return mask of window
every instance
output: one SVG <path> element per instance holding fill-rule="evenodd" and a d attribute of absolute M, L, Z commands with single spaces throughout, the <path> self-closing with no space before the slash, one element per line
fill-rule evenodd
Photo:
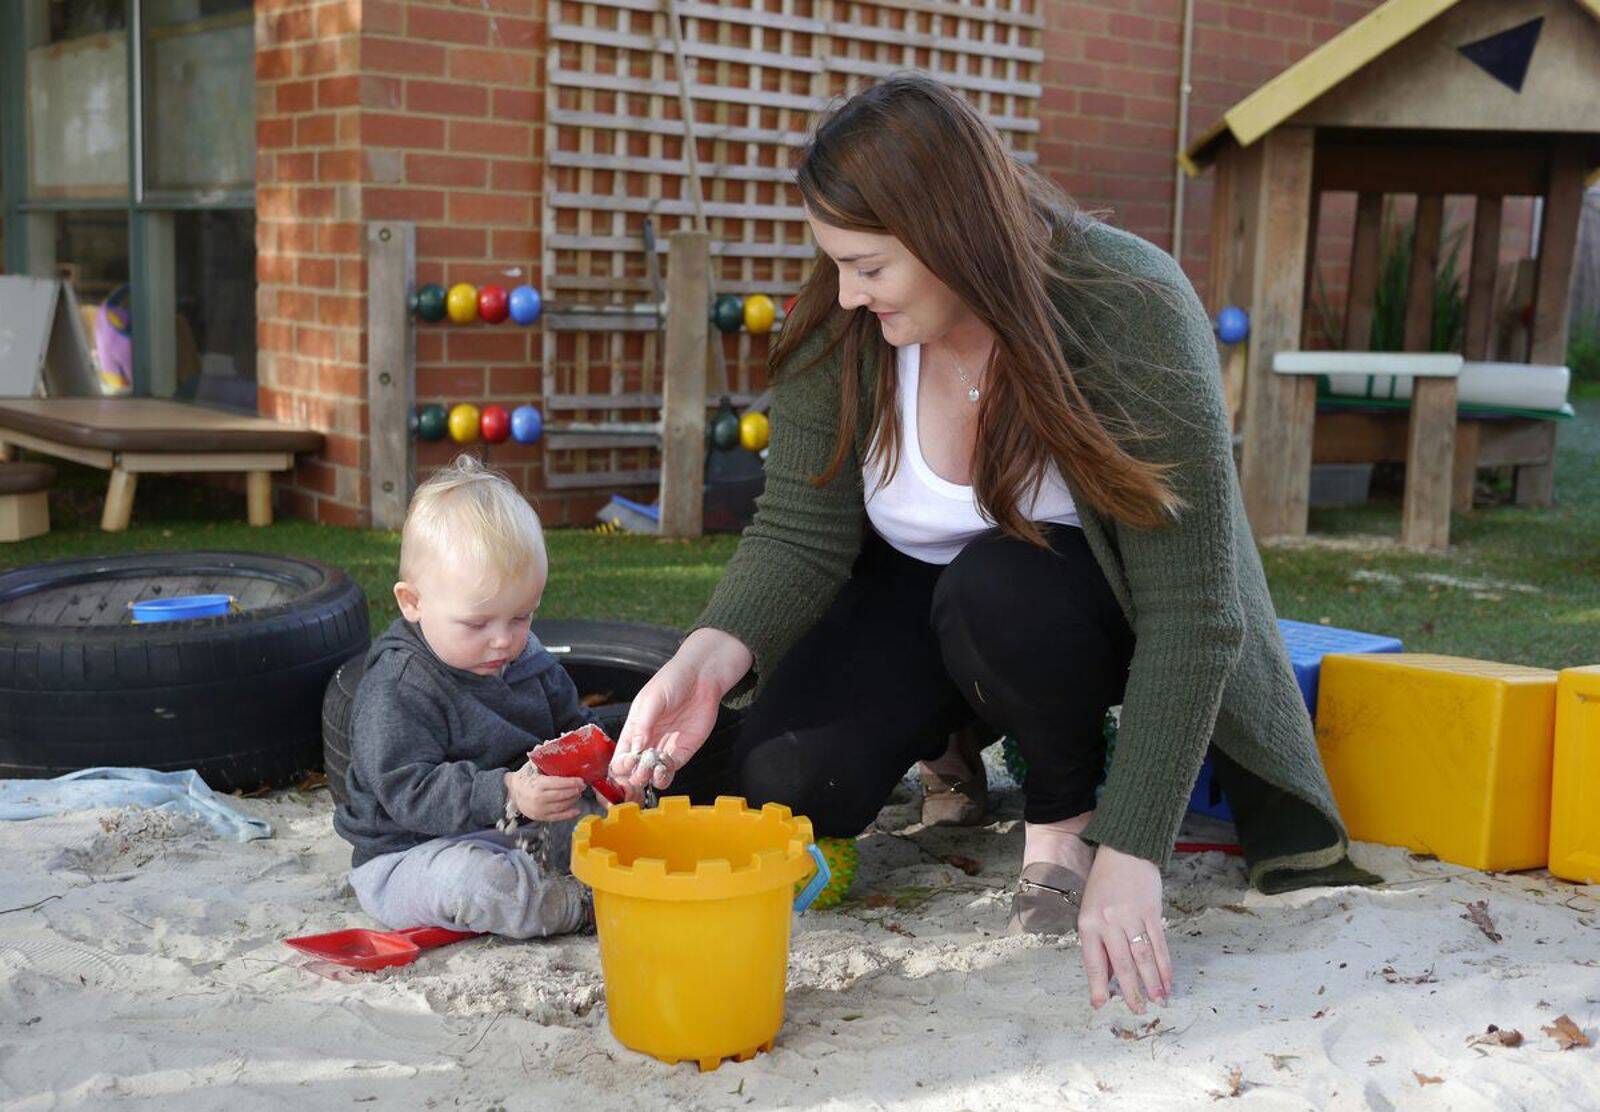
<path fill-rule="evenodd" d="M 255 157 L 253 13 L 251 0 L 2 0 L 0 7 L 0 241 L 7 271 L 68 278 L 84 307 L 91 351 L 131 353 L 131 390 L 251 409 L 255 406 Z M 100 326 L 108 300 L 115 320 L 127 328 L 119 338 Z M 106 389 L 116 392 L 115 366 L 100 367 Z"/>

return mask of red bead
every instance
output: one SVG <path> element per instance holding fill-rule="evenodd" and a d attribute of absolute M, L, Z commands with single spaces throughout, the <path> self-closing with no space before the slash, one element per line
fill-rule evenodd
<path fill-rule="evenodd" d="M 501 405 L 491 404 L 483 408 L 480 419 L 480 429 L 483 440 L 489 443 L 501 443 L 510 436 L 511 424 L 509 413 Z"/>
<path fill-rule="evenodd" d="M 496 324 L 505 321 L 509 314 L 509 299 L 506 290 L 501 287 L 493 285 L 485 285 L 478 291 L 478 315 L 485 323 Z"/>

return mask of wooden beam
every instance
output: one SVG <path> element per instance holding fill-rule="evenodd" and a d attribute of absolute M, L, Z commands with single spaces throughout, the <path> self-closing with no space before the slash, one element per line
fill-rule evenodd
<path fill-rule="evenodd" d="M 409 423 L 414 408 L 415 330 L 407 309 L 415 281 L 415 228 L 410 222 L 369 222 L 366 232 L 368 286 L 367 293 L 367 386 L 369 430 L 370 521 L 374 528 L 396 530 L 403 524 L 414 474 L 414 442 Z M 255 524 L 255 504 L 253 499 L 251 523 Z M 270 522 L 270 493 L 267 518 Z"/>
<path fill-rule="evenodd" d="M 1539 427 L 1531 432 L 1538 445 L 1536 453 L 1540 461 L 1517 465 L 1514 483 L 1514 499 L 1517 505 L 1532 507 L 1545 507 L 1554 503 L 1554 466 L 1556 434 L 1556 422 L 1539 422 Z"/>
<path fill-rule="evenodd" d="M 1455 493 L 1453 484 L 1457 393 L 1457 379 L 1420 378 L 1414 381 L 1408 426 L 1405 490 L 1402 511 L 1401 543 L 1406 547 L 1437 551 L 1448 548 L 1451 506 Z"/>
<path fill-rule="evenodd" d="M 1481 194 L 1476 197 L 1472 249 L 1469 275 L 1463 355 L 1470 361 L 1484 361 L 1489 360 L 1493 321 L 1493 293 L 1499 262 L 1503 207 L 1503 197 L 1491 194 Z"/>
<path fill-rule="evenodd" d="M 1363 192 L 1358 199 L 1351 257 L 1342 347 L 1348 351 L 1369 350 L 1376 292 L 1379 278 L 1381 228 L 1385 196 L 1380 192 Z"/>
<path fill-rule="evenodd" d="M 1443 196 L 1437 193 L 1419 196 L 1416 209 L 1404 316 L 1403 347 L 1405 351 L 1424 352 L 1431 350 L 1434 295 L 1442 232 Z"/>
<path fill-rule="evenodd" d="M 1310 468 L 1315 412 L 1315 378 L 1278 375 L 1270 370 L 1275 352 L 1297 349 L 1303 313 L 1305 267 L 1314 148 L 1312 130 L 1288 125 L 1271 132 L 1255 145 L 1261 153 L 1245 166 L 1255 176 L 1256 202 L 1247 218 L 1252 260 L 1251 337 L 1246 374 L 1245 422 L 1240 477 L 1248 516 L 1256 537 L 1304 536 L 1307 526 Z"/>
<path fill-rule="evenodd" d="M 1537 271 L 1529 363 L 1565 364 L 1567 352 L 1569 295 L 1585 186 L 1585 161 L 1582 136 L 1562 136 L 1555 141 L 1550 158 L 1549 188 L 1546 192 Z"/>
<path fill-rule="evenodd" d="M 1401 543 L 1407 547 L 1438 551 L 1448 547 L 1454 471 L 1457 378 L 1414 378 L 1408 429 L 1405 488 L 1402 511 Z M 1431 350 L 1434 299 L 1443 221 L 1443 194 L 1434 193 L 1418 197 L 1404 317 L 1404 349 L 1422 353 Z"/>
<path fill-rule="evenodd" d="M 660 535 L 667 537 L 693 537 L 701 535 L 704 474 L 705 399 L 706 365 L 708 349 L 710 270 L 710 236 L 705 232 L 677 232 L 671 235 L 667 281 L 669 308 L 666 329 L 662 416 L 663 432 L 660 514 Z"/>
<path fill-rule="evenodd" d="M 1543 194 L 1546 186 L 1548 162 L 1544 147 L 1530 142 L 1488 145 L 1423 142 L 1400 144 L 1389 142 L 1329 141 L 1318 144 L 1316 188 L 1327 191 L 1464 194 L 1487 193 L 1511 196 Z"/>

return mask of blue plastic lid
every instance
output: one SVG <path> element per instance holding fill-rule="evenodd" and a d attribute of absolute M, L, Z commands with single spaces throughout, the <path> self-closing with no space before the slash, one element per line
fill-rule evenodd
<path fill-rule="evenodd" d="M 224 615 L 230 612 L 233 597 L 223 594 L 206 594 L 130 602 L 134 621 L 142 623 L 197 619 Z"/>

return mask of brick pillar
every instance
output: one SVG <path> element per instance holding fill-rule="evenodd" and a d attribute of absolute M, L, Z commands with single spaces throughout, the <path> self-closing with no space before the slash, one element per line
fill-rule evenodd
<path fill-rule="evenodd" d="M 363 222 L 390 219 L 417 224 L 418 283 L 540 284 L 539 206 L 545 30 L 540 0 L 494 0 L 480 9 L 423 0 L 257 0 L 259 405 L 261 414 L 308 425 L 328 434 L 328 449 L 277 484 L 283 510 L 323 522 L 356 525 L 368 522 Z M 419 402 L 516 404 L 538 399 L 540 330 L 509 325 L 424 325 L 417 335 Z M 510 443 L 492 448 L 490 460 L 526 489 L 537 486 L 539 449 Z M 449 442 L 419 445 L 419 470 L 425 473 L 460 449 Z"/>
<path fill-rule="evenodd" d="M 276 481 L 276 497 L 286 513 L 323 522 L 353 525 L 365 520 L 364 284 L 360 128 L 361 5 L 354 0 L 333 4 L 296 0 L 257 0 L 257 210 L 258 406 L 262 415 L 316 428 L 326 434 L 327 447 L 319 457 L 304 457 L 293 473 Z"/>

